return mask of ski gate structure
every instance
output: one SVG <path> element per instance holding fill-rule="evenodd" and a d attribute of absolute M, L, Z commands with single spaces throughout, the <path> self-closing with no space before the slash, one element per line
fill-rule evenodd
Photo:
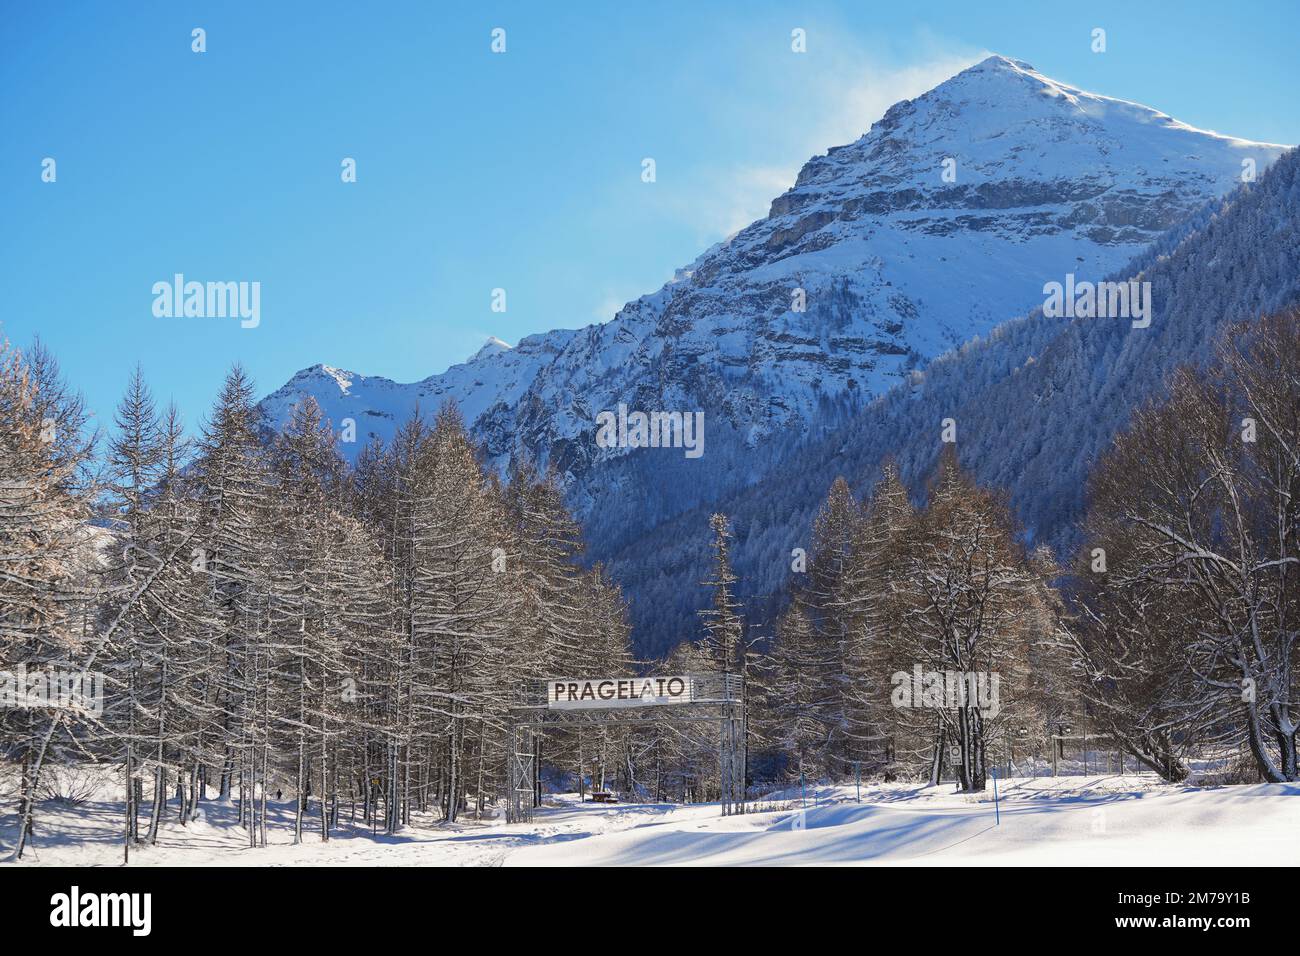
<path fill-rule="evenodd" d="M 628 677 L 601 679 L 550 679 L 527 682 L 516 689 L 515 703 L 510 707 L 507 744 L 506 813 L 507 823 L 530 822 L 538 799 L 538 742 L 548 728 L 642 726 L 664 723 L 717 723 L 719 730 L 718 746 L 722 815 L 744 813 L 744 732 L 745 708 L 743 679 L 737 674 L 688 674 L 677 676 Z"/>

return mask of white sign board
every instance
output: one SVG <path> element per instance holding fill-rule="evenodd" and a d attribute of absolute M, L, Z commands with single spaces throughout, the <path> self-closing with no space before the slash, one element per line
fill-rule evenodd
<path fill-rule="evenodd" d="M 695 699 L 694 679 L 686 675 L 660 677 L 615 678 L 607 679 L 565 679 L 555 678 L 546 680 L 547 696 L 547 707 L 551 709 L 581 709 L 665 705 L 688 703 Z"/>

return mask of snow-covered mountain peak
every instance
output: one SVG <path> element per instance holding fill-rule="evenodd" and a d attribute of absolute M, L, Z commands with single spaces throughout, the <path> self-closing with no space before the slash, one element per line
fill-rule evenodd
<path fill-rule="evenodd" d="M 776 433 L 829 427 L 934 358 L 1041 304 L 1044 284 L 1073 272 L 1079 280 L 1103 278 L 1197 209 L 1241 184 L 1244 158 L 1263 171 L 1284 149 L 1198 130 L 1148 107 L 1084 91 L 1040 73 L 1024 61 L 995 54 L 914 99 L 896 104 L 858 140 L 808 160 L 792 188 L 774 200 L 767 216 L 705 250 L 661 288 L 628 303 L 607 323 L 525 337 L 512 349 L 492 339 L 469 360 L 412 385 L 308 369 L 267 400 L 279 415 L 294 393 L 313 392 L 334 420 L 348 413 L 385 441 L 416 405 L 429 412 L 452 399 L 498 465 L 523 450 L 565 474 L 578 511 L 594 506 L 595 495 L 617 495 L 597 479 L 600 463 L 654 455 L 595 445 L 595 415 L 624 403 L 636 409 L 705 410 L 710 424 L 708 460 L 726 468 L 723 432 L 754 449 Z M 674 507 L 687 508 L 714 483 L 678 493 Z M 739 470 L 735 482 L 756 478 Z"/>
<path fill-rule="evenodd" d="M 338 395 L 349 395 L 355 381 L 366 378 L 347 370 L 323 364 L 317 364 L 296 373 L 284 388 L 295 386 L 300 389 L 311 390 L 322 389 L 327 392 L 336 390 Z"/>
<path fill-rule="evenodd" d="M 864 191 L 867 207 L 880 207 L 888 190 L 915 208 L 1028 208 L 1036 194 L 1049 201 L 1054 197 L 1026 184 L 1078 183 L 1080 188 L 1055 198 L 1069 202 L 1095 199 L 1114 187 L 1140 187 L 1149 194 L 1171 189 L 1185 194 L 1221 193 L 1241 182 L 1242 159 L 1252 158 L 1261 169 L 1286 147 L 1239 139 L 1197 129 L 1148 106 L 1091 93 L 1044 75 L 1023 61 L 994 54 L 915 99 L 897 103 L 860 139 L 807 162 L 793 188 L 774 202 L 769 219 L 811 207 L 813 198 L 831 202 Z M 1167 228 L 1171 217 L 1161 215 L 1158 222 L 1125 223 L 1149 233 Z M 1094 230 L 1094 240 L 1132 242 L 1142 238 L 1130 232 L 1106 235 Z M 1128 219 L 1136 204 L 1130 200 L 1117 218 L 1091 215 L 1090 219 Z"/>
<path fill-rule="evenodd" d="M 473 362 L 485 359 L 500 352 L 509 350 L 511 346 L 502 340 L 493 336 L 489 336 L 483 345 L 468 361 Z"/>

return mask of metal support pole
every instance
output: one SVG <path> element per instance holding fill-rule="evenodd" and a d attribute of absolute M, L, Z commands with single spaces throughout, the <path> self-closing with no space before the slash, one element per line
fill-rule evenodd
<path fill-rule="evenodd" d="M 998 794 L 996 769 L 991 771 L 993 783 L 993 788 L 995 800 L 995 825 L 1000 825 L 1000 811 Z"/>
<path fill-rule="evenodd" d="M 534 754 L 531 728 L 518 726 L 512 721 L 509 728 L 507 744 L 508 748 L 507 759 L 508 763 L 506 805 L 507 823 L 517 823 L 531 821 L 534 801 Z"/>

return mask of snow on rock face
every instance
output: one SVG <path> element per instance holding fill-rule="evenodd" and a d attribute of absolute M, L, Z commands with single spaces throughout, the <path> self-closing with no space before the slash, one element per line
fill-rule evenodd
<path fill-rule="evenodd" d="M 658 291 L 629 303 L 608 323 L 526 337 L 513 348 L 492 339 L 468 361 L 409 386 L 317 365 L 305 370 L 262 402 L 273 424 L 282 424 L 297 398 L 311 393 L 336 425 L 349 416 L 357 422 L 358 441 L 342 449 L 351 458 L 371 432 L 386 441 L 417 404 L 428 412 L 454 399 L 495 463 L 503 466 L 520 448 L 559 467 L 579 512 L 591 499 L 600 464 L 629 450 L 595 446 L 596 415 L 621 403 L 642 410 L 702 410 L 754 446 L 779 430 L 831 425 L 942 353 L 1042 304 L 1045 282 L 1104 277 L 1202 204 L 1238 185 L 1246 158 L 1261 171 L 1285 149 L 1196 130 L 1148 107 L 1087 93 L 1043 76 L 1023 62 L 993 55 L 918 98 L 896 104 L 857 141 L 809 160 L 791 189 L 774 200 L 768 216 L 708 250 Z"/>
<path fill-rule="evenodd" d="M 386 378 L 359 374 L 319 365 L 298 372 L 291 380 L 259 403 L 270 424 L 278 428 L 288 420 L 293 405 L 307 396 L 314 397 L 337 430 L 348 417 L 356 423 L 356 443 L 340 445 L 342 453 L 351 460 L 372 434 L 387 442 L 417 406 L 432 416 L 447 399 L 454 399 L 471 424 L 495 404 L 517 402 L 542 367 L 549 364 L 575 332 L 559 331 L 525 338 L 514 348 L 492 337 L 466 363 L 455 365 L 443 373 L 412 384 L 400 384 Z"/>

